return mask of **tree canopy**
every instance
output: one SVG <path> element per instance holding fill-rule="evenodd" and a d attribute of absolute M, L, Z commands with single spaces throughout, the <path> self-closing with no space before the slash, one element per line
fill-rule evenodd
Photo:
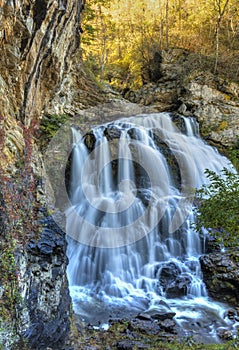
<path fill-rule="evenodd" d="M 154 56 L 155 53 L 173 47 L 180 47 L 208 57 L 211 62 L 211 69 L 215 72 L 223 68 L 227 67 L 229 78 L 239 80 L 239 9 L 237 0 L 184 0 L 94 0 L 87 3 L 83 21 L 83 28 L 84 32 L 82 38 L 83 55 L 90 64 L 95 74 L 101 79 L 109 82 L 114 85 L 123 87 L 129 84 L 131 88 L 142 86 L 142 70 Z"/>

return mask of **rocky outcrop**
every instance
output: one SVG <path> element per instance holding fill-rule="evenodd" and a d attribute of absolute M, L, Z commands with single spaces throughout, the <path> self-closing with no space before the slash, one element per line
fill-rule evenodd
<path fill-rule="evenodd" d="M 5 262 L 1 259 L 1 265 L 0 296 L 2 300 L 0 305 L 1 311 L 0 322 L 1 320 L 0 339 L 1 349 L 20 349 L 20 344 L 24 344 L 24 349 L 41 350 L 48 348 L 58 350 L 63 349 L 66 341 L 69 335 L 70 328 L 71 306 L 66 270 L 68 262 L 66 254 L 66 244 L 65 233 L 55 224 L 55 218 L 46 215 L 41 221 L 41 226 L 39 226 L 39 233 L 35 232 L 31 240 L 25 239 L 25 244 L 15 243 L 17 247 L 8 250 L 9 257 L 5 254 Z M 9 284 L 2 283 L 2 275 L 8 274 Z M 58 221 L 63 219 L 62 215 L 58 212 Z M 10 259 L 14 256 L 15 260 L 14 266 Z M 7 264 L 11 265 L 12 269 L 8 270 Z M 1 236 L 2 245 L 4 241 Z M 4 300 L 6 305 L 2 305 Z M 3 245 L 3 254 L 5 249 Z"/>
<path fill-rule="evenodd" d="M 217 145 L 226 146 L 231 146 L 236 144 L 239 139 L 239 125 L 238 121 L 239 117 L 239 85 L 214 76 L 209 74 L 199 73 L 190 82 L 183 84 L 183 92 L 179 98 L 182 103 L 179 108 L 179 112 L 181 112 L 185 115 L 190 115 L 195 117 L 200 124 L 202 133 L 207 140 Z"/>
<path fill-rule="evenodd" d="M 82 65 L 80 43 L 81 28 L 80 15 L 86 0 L 58 0 L 12 1 L 2 0 L 0 10 L 0 42 L 1 46 L 0 69 L 0 108 L 1 114 L 4 118 L 4 126 L 6 133 L 6 153 L 13 158 L 18 151 L 23 152 L 24 142 L 20 123 L 15 120 L 21 121 L 25 126 L 29 126 L 32 119 L 39 121 L 44 114 L 56 114 L 65 113 L 74 114 L 80 109 L 94 105 L 104 100 L 104 96 L 99 93 L 99 89 L 85 72 Z"/>
<path fill-rule="evenodd" d="M 239 253 L 236 251 L 231 253 L 223 253 L 221 252 L 204 255 L 200 258 L 201 268 L 202 270 L 204 283 L 205 283 L 209 294 L 212 298 L 221 302 L 225 302 L 234 306 L 238 305 L 239 301 Z"/>
<path fill-rule="evenodd" d="M 44 220 L 44 228 L 38 240 L 32 240 L 25 248 L 23 254 L 19 254 L 19 259 L 20 275 L 19 279 L 21 288 L 21 294 L 23 298 L 23 311 L 20 318 L 20 334 L 28 343 L 32 349 L 46 349 L 46 347 L 59 350 L 63 348 L 70 329 L 70 311 L 71 299 L 69 295 L 68 283 L 66 275 L 67 260 L 66 253 L 66 244 L 65 235 L 54 222 L 53 218 L 49 217 Z"/>
<path fill-rule="evenodd" d="M 214 75 L 207 71 L 200 70 L 200 60 L 203 58 L 180 49 L 174 49 L 161 53 L 162 62 L 158 64 L 158 70 L 160 73 L 160 77 L 157 82 L 150 82 L 137 91 L 130 91 L 124 96 L 132 102 L 154 107 L 159 111 L 176 111 L 183 115 L 195 117 L 201 125 L 201 132 L 206 139 L 216 145 L 231 146 L 237 144 L 239 137 L 239 125 L 238 121 L 239 115 L 239 86 L 235 83 Z"/>
<path fill-rule="evenodd" d="M 84 6 L 85 0 L 77 1 L 72 0 L 58 1 L 54 0 L 48 1 L 43 0 L 29 1 L 19 1 L 13 2 L 3 1 L 0 12 L 1 27 L 0 36 L 2 51 L 0 61 L 0 86 L 1 90 L 0 105 L 1 114 L 19 118 L 24 121 L 32 117 L 40 117 L 46 108 L 49 112 L 61 113 L 74 104 L 80 108 L 84 107 L 90 100 L 90 90 L 96 97 L 97 93 L 97 86 L 87 87 L 86 79 L 90 80 L 84 72 L 81 61 L 81 52 L 79 47 L 81 31 L 80 14 Z M 88 91 L 88 101 L 83 100 Z"/>
<path fill-rule="evenodd" d="M 104 101 L 104 97 L 100 92 L 94 81 L 89 78 L 82 65 L 80 44 L 81 26 L 80 17 L 85 1 L 67 0 L 33 0 L 19 0 L 15 1 L 1 0 L 0 5 L 0 43 L 1 47 L 0 70 L 0 159 L 1 166 L 0 182 L 3 183 L 5 175 L 8 175 L 9 183 L 14 183 L 20 173 L 25 171 L 30 178 L 41 181 L 44 174 L 41 157 L 34 144 L 33 134 L 34 122 L 37 127 L 44 114 L 75 114 L 77 111 Z M 13 341 L 22 337 L 28 341 L 31 349 L 44 349 L 48 347 L 58 350 L 62 348 L 69 331 L 70 300 L 66 272 L 67 261 L 66 254 L 66 242 L 64 234 L 53 222 L 48 220 L 41 225 L 38 232 L 25 232 L 23 226 L 20 234 L 25 234 L 25 241 L 16 244 L 20 246 L 16 261 L 17 268 L 20 272 L 18 276 L 20 302 L 13 306 L 17 308 L 17 320 L 12 320 L 14 328 L 13 333 L 11 321 L 11 314 L 9 313 L 10 329 L 7 324 L 1 325 L 0 336 L 1 346 L 8 348 Z M 44 187 L 39 188 L 24 188 L 24 191 L 37 191 L 37 197 L 42 196 L 42 202 L 36 204 L 37 208 L 46 202 Z M 11 233 L 9 228 L 9 237 L 17 240 L 17 232 Z M 24 213 L 30 222 L 36 220 L 28 213 Z M 29 233 L 34 239 L 29 242 Z M 4 222 L 0 211 L 0 222 Z M 1 240 L 4 235 L 1 228 Z M 4 205 L 4 197 L 0 200 Z M 29 203 L 31 208 L 35 203 Z M 4 286 L 0 285 L 2 293 Z"/>

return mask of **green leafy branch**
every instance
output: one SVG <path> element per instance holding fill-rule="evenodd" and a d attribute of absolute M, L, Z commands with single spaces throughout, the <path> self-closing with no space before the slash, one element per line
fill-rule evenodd
<path fill-rule="evenodd" d="M 198 213 L 196 227 L 200 232 L 205 228 L 209 231 L 208 232 L 217 242 L 225 247 L 230 247 L 239 246 L 239 175 L 224 168 L 220 174 L 218 174 L 213 171 L 207 169 L 205 173 L 211 184 L 202 186 L 203 187 L 196 191 L 197 207 L 197 211 Z"/>

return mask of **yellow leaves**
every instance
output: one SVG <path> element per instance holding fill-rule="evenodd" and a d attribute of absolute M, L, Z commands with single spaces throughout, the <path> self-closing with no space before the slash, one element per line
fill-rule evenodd
<path fill-rule="evenodd" d="M 218 126 L 217 131 L 218 132 L 225 130 L 228 126 L 228 122 L 226 120 L 223 120 L 223 122 L 222 120 Z"/>
<path fill-rule="evenodd" d="M 141 85 L 142 66 L 146 67 L 154 55 L 154 53 L 169 47 L 179 47 L 203 54 L 215 56 L 215 32 L 217 17 L 217 13 L 214 0 L 203 0 L 199 2 L 195 0 L 134 0 L 117 0 L 107 1 L 107 6 L 104 6 L 105 0 L 94 0 L 95 5 L 100 3 L 100 9 L 96 6 L 91 8 L 94 14 L 87 22 L 88 27 L 94 32 L 94 38 L 83 47 L 86 61 L 93 58 L 95 71 L 102 80 L 110 78 L 110 83 L 117 81 L 122 85 L 121 79 L 130 88 Z M 239 37 L 236 33 L 239 21 L 239 14 L 237 10 L 237 0 L 230 0 L 225 8 L 222 20 L 220 34 L 220 54 L 237 48 L 239 44 Z M 221 5 L 226 4 L 227 0 L 222 0 Z"/>

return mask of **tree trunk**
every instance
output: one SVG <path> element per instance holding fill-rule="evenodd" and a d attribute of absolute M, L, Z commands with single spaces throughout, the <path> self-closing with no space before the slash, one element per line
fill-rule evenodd
<path fill-rule="evenodd" d="M 216 29 L 215 38 L 216 42 L 215 55 L 214 73 L 215 74 L 217 70 L 218 61 L 219 55 L 219 37 L 221 21 L 226 10 L 229 0 L 226 0 L 223 6 L 222 0 L 216 0 L 216 5 L 218 13 L 218 15 L 216 25 Z"/>
<path fill-rule="evenodd" d="M 215 55 L 214 71 L 214 75 L 216 73 L 217 69 L 219 53 L 219 34 L 220 28 L 221 16 L 219 15 L 217 20 L 216 29 L 215 42 L 216 40 Z"/>
<path fill-rule="evenodd" d="M 168 50 L 169 46 L 169 22 L 168 24 L 169 20 L 169 0 L 166 0 L 166 48 L 164 49 Z"/>

